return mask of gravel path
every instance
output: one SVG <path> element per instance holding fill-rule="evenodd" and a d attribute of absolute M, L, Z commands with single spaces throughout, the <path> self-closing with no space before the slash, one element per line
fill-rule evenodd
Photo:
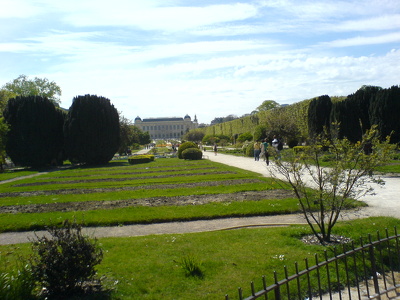
<path fill-rule="evenodd" d="M 133 225 L 110 227 L 85 228 L 85 232 L 91 236 L 100 237 L 121 237 L 140 236 L 156 234 L 173 234 L 202 232 L 220 230 L 230 230 L 238 228 L 262 226 L 286 226 L 292 224 L 306 224 L 304 217 L 300 214 L 258 217 L 240 218 L 231 218 L 212 220 L 206 220 L 186 222 L 177 222 L 141 225 Z M 387 176 L 383 179 L 387 182 L 384 188 L 376 187 L 376 195 L 362 198 L 369 206 L 360 210 L 344 212 L 341 219 L 348 220 L 373 216 L 388 216 L 400 218 L 400 202 L 398 196 L 400 193 L 400 178 L 392 177 Z M 271 175 L 268 168 L 263 161 L 255 161 L 251 158 L 234 156 L 219 154 L 215 156 L 213 153 L 207 154 L 205 158 L 218 162 L 256 172 L 268 177 Z M 0 234 L 0 244 L 15 244 L 28 242 L 35 236 L 35 232 L 19 232 L 15 233 L 6 233 Z M 47 232 L 39 231 L 36 234 L 41 236 Z"/>

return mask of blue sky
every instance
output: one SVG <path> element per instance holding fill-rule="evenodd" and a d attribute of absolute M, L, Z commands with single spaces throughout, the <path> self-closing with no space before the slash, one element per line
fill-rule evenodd
<path fill-rule="evenodd" d="M 182 117 L 188 113 L 193 119 L 195 113 L 200 123 L 209 123 L 212 119 L 233 114 L 239 116 L 253 111 L 265 100 L 274 100 L 281 104 L 289 104 L 316 96 L 327 94 L 331 96 L 351 94 L 363 85 L 376 85 L 386 88 L 400 83 L 400 0 L 328 1 L 277 0 L 243 1 L 125 0 L 106 1 L 100 0 L 0 0 L 0 86 L 24 74 L 30 77 L 44 77 L 57 83 L 62 89 L 61 106 L 68 108 L 76 95 L 95 94 L 109 98 L 116 108 L 128 119 L 156 117 Z"/>

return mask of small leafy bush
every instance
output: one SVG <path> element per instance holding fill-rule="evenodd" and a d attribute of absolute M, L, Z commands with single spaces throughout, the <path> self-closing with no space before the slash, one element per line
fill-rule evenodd
<path fill-rule="evenodd" d="M 129 164 L 137 164 L 146 163 L 154 161 L 155 157 L 154 155 L 133 155 L 135 156 L 130 156 L 128 159 Z"/>
<path fill-rule="evenodd" d="M 247 133 L 243 133 L 238 136 L 237 141 L 239 142 L 252 141 L 253 139 L 253 135 L 249 132 L 245 132 Z"/>
<path fill-rule="evenodd" d="M 182 154 L 183 159 L 194 160 L 201 160 L 202 158 L 203 153 L 202 152 L 200 149 L 192 148 L 188 148 L 183 151 Z"/>
<path fill-rule="evenodd" d="M 182 152 L 187 149 L 189 148 L 193 148 L 198 149 L 198 145 L 196 143 L 192 142 L 185 142 L 181 144 L 178 149 L 178 157 L 179 159 L 183 159 Z"/>
<path fill-rule="evenodd" d="M 49 228 L 48 230 L 50 237 L 46 236 L 40 237 L 36 236 L 37 240 L 32 242 L 32 249 L 34 253 L 31 258 L 31 266 L 34 279 L 42 285 L 44 296 L 53 299 L 61 299 L 84 294 L 89 294 L 101 291 L 101 284 L 95 280 L 96 271 L 94 267 L 102 261 L 103 255 L 102 249 L 98 247 L 96 239 L 92 240 L 82 234 L 82 226 L 76 223 L 66 220 L 61 228 Z"/>
<path fill-rule="evenodd" d="M 249 157 L 253 157 L 254 155 L 254 145 L 255 144 L 251 143 L 245 148 L 244 152 L 245 150 L 245 155 Z"/>

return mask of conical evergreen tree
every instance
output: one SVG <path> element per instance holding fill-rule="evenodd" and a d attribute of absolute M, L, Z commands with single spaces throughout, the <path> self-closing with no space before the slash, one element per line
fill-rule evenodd
<path fill-rule="evenodd" d="M 112 159 L 114 154 L 118 151 L 120 140 L 119 116 L 117 111 L 107 98 L 101 97 L 94 95 L 76 96 L 68 112 L 66 121 L 64 125 L 65 147 L 68 157 L 72 163 L 102 164 L 107 163 Z"/>
<path fill-rule="evenodd" d="M 400 124 L 399 120 L 400 106 L 400 90 L 399 86 L 392 86 L 391 88 L 379 90 L 376 94 L 371 104 L 370 109 L 370 116 L 371 124 L 374 124 L 378 125 L 378 130 L 381 135 L 382 139 L 391 134 L 391 143 L 400 143 Z"/>
<path fill-rule="evenodd" d="M 317 98 L 313 99 L 310 103 L 308 110 L 308 125 L 309 137 L 313 140 L 316 136 L 324 133 L 324 128 L 325 126 L 328 130 L 330 126 L 330 117 L 332 106 L 332 101 L 328 95 L 324 95 Z"/>
<path fill-rule="evenodd" d="M 63 129 L 64 115 L 62 111 L 56 108 L 54 104 L 49 100 L 40 96 L 20 96 L 9 100 L 3 114 L 10 127 L 7 137 L 6 150 L 12 161 L 17 165 L 33 167 L 40 167 L 51 164 L 62 163 L 63 157 Z"/>

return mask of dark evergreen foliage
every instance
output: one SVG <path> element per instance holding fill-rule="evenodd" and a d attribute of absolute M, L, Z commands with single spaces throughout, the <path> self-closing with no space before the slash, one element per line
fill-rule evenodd
<path fill-rule="evenodd" d="M 376 124 L 382 139 L 391 134 L 391 143 L 400 143 L 400 124 L 399 120 L 400 106 L 400 90 L 399 86 L 392 86 L 391 88 L 379 90 L 376 94 L 371 104 L 370 109 L 370 118 L 371 124 Z"/>
<path fill-rule="evenodd" d="M 7 137 L 6 150 L 12 161 L 17 165 L 32 167 L 40 167 L 51 164 L 62 164 L 63 158 L 63 131 L 64 113 L 60 110 L 49 100 L 40 96 L 20 96 L 9 100 L 3 114 L 10 127 Z"/>
<path fill-rule="evenodd" d="M 311 101 L 308 110 L 308 129 L 310 138 L 313 139 L 318 135 L 322 134 L 324 131 L 324 127 L 329 129 L 330 123 L 330 117 L 332 106 L 332 101 L 328 95 L 323 95 L 316 98 Z"/>
<path fill-rule="evenodd" d="M 363 133 L 364 133 L 371 128 L 370 115 L 370 106 L 375 96 L 378 91 L 382 90 L 382 88 L 377 86 L 368 86 L 364 85 L 355 93 L 348 96 L 346 101 L 351 102 L 354 107 L 355 111 L 353 112 L 357 115 Z"/>
<path fill-rule="evenodd" d="M 94 95 L 76 96 L 69 110 L 64 126 L 65 146 L 67 155 L 71 162 L 76 163 L 99 164 L 108 163 L 112 158 L 114 154 L 118 151 L 120 140 L 120 135 L 119 116 L 117 111 L 107 98 L 101 97 Z"/>
<path fill-rule="evenodd" d="M 350 101 L 346 100 L 347 101 L 342 101 L 334 103 L 332 107 L 331 114 L 331 123 L 338 123 L 339 127 L 338 138 L 342 139 L 345 137 L 351 141 L 351 142 L 355 142 L 360 140 L 362 136 L 362 132 L 360 124 L 359 116 L 357 107 L 354 101 Z"/>

